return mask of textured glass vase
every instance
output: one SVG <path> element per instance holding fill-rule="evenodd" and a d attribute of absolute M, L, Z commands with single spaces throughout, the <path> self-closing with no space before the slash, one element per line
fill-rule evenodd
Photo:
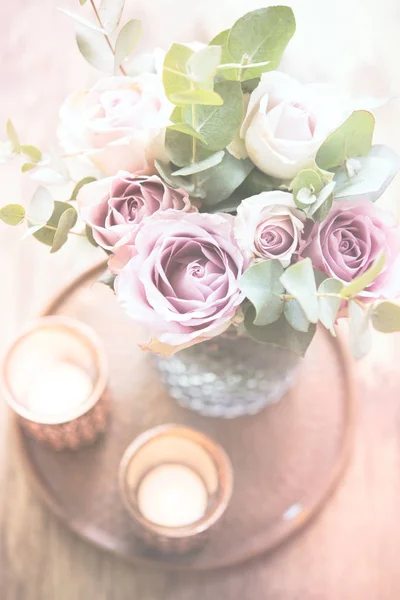
<path fill-rule="evenodd" d="M 257 413 L 269 404 L 279 401 L 294 383 L 297 368 L 301 359 L 290 351 L 270 344 L 260 344 L 246 337 L 241 337 L 229 332 L 213 339 L 193 346 L 167 358 L 157 357 L 156 361 L 163 382 L 172 397 L 182 406 L 207 416 L 227 418 L 231 418 Z"/>

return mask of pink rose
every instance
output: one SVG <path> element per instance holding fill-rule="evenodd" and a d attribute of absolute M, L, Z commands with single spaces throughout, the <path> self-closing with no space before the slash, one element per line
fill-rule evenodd
<path fill-rule="evenodd" d="M 280 191 L 270 191 L 243 200 L 237 210 L 237 215 L 235 221 L 235 236 L 239 245 L 247 257 L 256 260 L 276 259 L 280 261 L 285 268 L 290 264 L 293 255 L 298 249 L 304 226 L 305 216 L 295 205 L 292 194 Z"/>
<path fill-rule="evenodd" d="M 152 173 L 155 157 L 165 161 L 164 139 L 165 128 L 169 121 L 171 106 L 165 95 L 160 77 L 154 74 L 143 74 L 136 77 L 110 77 L 102 79 L 90 90 L 78 92 L 69 95 L 60 110 L 61 123 L 58 131 L 60 144 L 69 155 L 68 164 L 72 174 L 76 179 L 88 174 L 87 169 L 90 165 L 105 175 L 113 175 L 121 169 L 133 173 Z"/>
<path fill-rule="evenodd" d="M 315 267 L 322 270 L 330 276 L 347 283 L 365 272 L 374 262 L 382 251 L 385 256 L 386 262 L 382 272 L 376 279 L 361 295 L 375 298 L 382 297 L 391 298 L 400 294 L 400 230 L 391 214 L 380 209 L 370 202 L 359 200 L 348 201 L 344 200 L 336 203 L 325 221 L 314 226 L 305 245 L 301 250 L 301 257 L 310 257 Z"/>
<path fill-rule="evenodd" d="M 135 254 L 116 278 L 115 289 L 118 300 L 129 316 L 149 327 L 151 334 L 150 343 L 141 347 L 166 355 L 193 344 L 206 340 L 222 333 L 234 320 L 239 307 L 244 298 L 238 287 L 238 282 L 246 266 L 246 262 L 233 237 L 233 217 L 226 215 L 174 212 L 168 211 L 156 215 L 147 220 L 136 237 Z"/>
<path fill-rule="evenodd" d="M 124 245 L 133 245 L 136 236 L 145 219 L 157 212 L 170 209 L 186 211 L 193 210 L 186 190 L 171 188 L 156 175 L 148 176 L 136 176 L 122 172 L 115 176 L 95 181 L 82 187 L 77 198 L 80 216 L 92 230 L 95 241 L 104 249 L 113 251 L 118 247 Z"/>

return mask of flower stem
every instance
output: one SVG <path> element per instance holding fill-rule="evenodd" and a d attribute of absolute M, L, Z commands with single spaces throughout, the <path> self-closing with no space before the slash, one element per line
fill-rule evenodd
<path fill-rule="evenodd" d="M 100 27 L 104 30 L 104 28 L 100 15 L 94 2 L 94 0 L 90 0 L 91 5 L 98 22 Z M 104 32 L 104 36 L 109 47 L 113 55 L 114 57 L 115 55 L 115 50 L 110 40 L 109 36 L 105 33 Z M 122 74 L 126 76 L 128 74 L 127 73 L 122 65 L 119 65 L 119 68 Z"/>

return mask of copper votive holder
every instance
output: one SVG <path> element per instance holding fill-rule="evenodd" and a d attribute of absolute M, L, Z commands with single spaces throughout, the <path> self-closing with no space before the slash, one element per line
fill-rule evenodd
<path fill-rule="evenodd" d="M 134 533 L 151 549 L 164 553 L 182 554 L 200 549 L 207 539 L 211 529 L 215 528 L 220 521 L 230 501 L 233 485 L 233 473 L 231 463 L 225 451 L 207 436 L 196 430 L 175 424 L 166 424 L 147 431 L 138 436 L 126 450 L 120 463 L 119 482 L 121 496 L 127 510 L 131 514 Z M 154 522 L 144 515 L 144 507 L 140 505 L 143 487 L 151 474 L 163 469 L 172 468 L 180 468 L 191 472 L 193 476 L 201 481 L 200 485 L 204 486 L 206 497 L 203 514 L 193 521 L 184 525 L 173 526 Z M 160 486 L 160 490 L 147 498 L 162 504 L 167 494 L 166 487 Z M 164 478 L 164 483 L 167 487 L 174 485 L 173 476 Z"/>
<path fill-rule="evenodd" d="M 9 405 L 19 417 L 21 424 L 30 435 L 58 450 L 79 448 L 92 443 L 106 428 L 109 405 L 107 390 L 108 366 L 105 351 L 100 340 L 91 328 L 69 317 L 57 316 L 39 318 L 15 340 L 7 353 L 3 363 L 3 384 L 6 398 Z"/>

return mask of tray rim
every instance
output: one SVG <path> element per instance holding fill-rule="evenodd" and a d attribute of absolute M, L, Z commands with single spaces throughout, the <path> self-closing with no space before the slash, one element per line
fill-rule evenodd
<path fill-rule="evenodd" d="M 44 503 L 64 525 L 68 529 L 79 538 L 98 549 L 111 554 L 129 564 L 167 571 L 196 572 L 214 572 L 247 563 L 270 555 L 291 541 L 319 516 L 334 494 L 349 465 L 353 446 L 358 401 L 354 362 L 347 345 L 339 331 L 335 338 L 324 329 L 333 345 L 340 361 L 346 393 L 344 426 L 342 432 L 342 443 L 332 470 L 317 498 L 307 506 L 308 510 L 302 510 L 301 517 L 290 520 L 290 527 L 279 531 L 272 537 L 268 546 L 262 550 L 255 550 L 240 558 L 233 560 L 224 560 L 223 558 L 213 565 L 165 560 L 162 556 L 154 557 L 147 555 L 129 555 L 113 547 L 106 542 L 108 534 L 104 535 L 101 542 L 91 533 L 92 526 L 78 526 L 79 520 L 71 521 L 61 508 L 45 485 L 32 460 L 31 461 L 24 442 L 26 438 L 17 415 L 13 412 L 14 430 L 17 452 L 24 469 L 35 490 Z M 54 313 L 65 298 L 95 276 L 99 276 L 107 269 L 107 260 L 103 260 L 88 268 L 59 290 L 40 313 L 41 317 L 48 316 Z"/>

